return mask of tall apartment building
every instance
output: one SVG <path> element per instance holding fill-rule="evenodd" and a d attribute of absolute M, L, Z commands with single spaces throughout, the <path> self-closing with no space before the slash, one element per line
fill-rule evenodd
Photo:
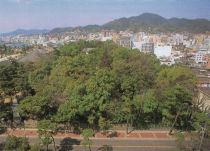
<path fill-rule="evenodd" d="M 141 46 L 141 52 L 152 54 L 154 54 L 154 43 L 150 43 L 152 42 L 148 43 L 143 43 Z"/>

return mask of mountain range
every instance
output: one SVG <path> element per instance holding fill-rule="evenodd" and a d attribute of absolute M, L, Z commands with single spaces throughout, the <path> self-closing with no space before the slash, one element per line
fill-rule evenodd
<path fill-rule="evenodd" d="M 103 25 L 89 25 L 85 26 L 73 27 L 57 28 L 50 30 L 39 30 L 35 29 L 29 30 L 19 29 L 13 32 L 0 34 L 1 35 L 5 36 L 10 35 L 17 35 L 21 34 L 25 35 L 40 34 L 50 33 L 48 34 L 57 34 L 74 31 L 76 30 L 80 30 L 88 32 L 96 32 L 102 30 L 112 30 L 119 31 L 130 30 L 135 32 L 144 31 L 153 33 L 162 32 L 182 32 L 197 33 L 201 33 L 210 32 L 210 21 L 206 19 L 194 19 L 176 18 L 172 18 L 168 19 L 156 14 L 149 13 L 145 13 L 138 16 L 135 16 L 127 18 L 122 18 L 114 20 Z"/>
<path fill-rule="evenodd" d="M 24 35 L 33 35 L 40 34 L 44 34 L 49 32 L 49 30 L 43 29 L 32 29 L 28 30 L 22 29 L 18 29 L 16 30 L 11 32 L 5 33 L 0 34 L 2 36 L 9 36 Z"/>
<path fill-rule="evenodd" d="M 210 30 L 210 21 L 206 19 L 193 19 L 177 18 L 173 18 L 167 19 L 159 15 L 150 13 L 145 13 L 138 16 L 135 16 L 127 18 L 123 18 L 117 19 L 100 26 L 98 25 L 90 25 L 82 27 L 68 28 L 56 28 L 50 31 L 50 33 L 57 33 L 71 31 L 78 29 L 80 29 L 88 31 L 93 31 L 91 32 L 97 31 L 104 30 L 102 29 L 113 30 L 117 31 L 130 30 L 136 32 L 140 31 L 155 32 L 183 32 L 198 33 L 202 33 L 209 32 Z"/>

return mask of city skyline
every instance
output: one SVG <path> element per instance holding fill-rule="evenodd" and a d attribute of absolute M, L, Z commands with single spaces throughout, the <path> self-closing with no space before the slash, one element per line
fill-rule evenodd
<path fill-rule="evenodd" d="M 100 25 L 113 20 L 123 17 L 136 16 L 143 13 L 147 12 L 151 13 L 155 13 L 167 18 L 173 17 L 194 19 L 195 18 L 203 18 L 210 19 L 210 10 L 208 9 L 210 5 L 210 1 L 206 0 L 201 1 L 197 0 L 155 0 L 140 0 L 142 1 L 134 0 L 109 0 L 105 1 L 99 0 L 76 0 L 78 1 L 70 0 L 2 0 L 0 7 L 0 17 L 1 21 L 0 28 L 0 33 L 12 31 L 18 29 L 52 29 L 56 27 L 69 27 L 82 26 L 92 24 L 98 24 Z"/>

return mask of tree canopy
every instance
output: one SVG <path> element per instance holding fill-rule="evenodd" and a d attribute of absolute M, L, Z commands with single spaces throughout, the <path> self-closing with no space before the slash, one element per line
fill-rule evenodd
<path fill-rule="evenodd" d="M 132 50 L 120 47 L 111 42 L 87 41 L 71 42 L 59 48 L 54 51 L 54 56 L 50 59 L 39 63 L 23 65 L 16 63 L 4 66 L 0 69 L 1 79 L 0 87 L 1 93 L 11 95 L 18 91 L 27 90 L 31 89 L 30 93 L 21 101 L 18 110 L 21 116 L 27 119 L 31 118 L 37 120 L 41 120 L 46 119 L 54 122 L 79 128 L 91 128 L 95 130 L 104 130 L 115 124 L 126 124 L 128 129 L 129 126 L 140 128 L 148 128 L 153 125 L 161 124 L 181 129 L 193 126 L 188 122 L 192 115 L 193 99 L 196 82 L 196 78 L 188 67 L 177 66 L 169 67 L 161 66 L 159 60 L 153 55 L 141 53 L 137 50 Z"/>

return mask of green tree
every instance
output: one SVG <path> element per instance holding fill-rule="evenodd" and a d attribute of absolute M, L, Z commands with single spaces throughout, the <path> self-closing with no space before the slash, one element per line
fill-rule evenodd
<path fill-rule="evenodd" d="M 177 146 L 176 147 L 176 151 L 186 151 L 185 142 L 185 137 L 183 133 L 178 132 L 177 134 L 176 132 L 176 140 Z"/>
<path fill-rule="evenodd" d="M 13 150 L 20 151 L 28 151 L 30 149 L 29 142 L 28 138 L 23 137 L 9 136 L 8 136 L 6 140 L 4 150 L 7 151 L 15 151 Z"/>
<path fill-rule="evenodd" d="M 143 107 L 144 117 L 145 121 L 148 121 L 152 123 L 152 120 L 155 124 L 159 120 L 161 116 L 160 114 L 160 110 L 159 105 L 160 107 L 160 102 L 157 100 L 154 90 L 148 90 L 144 93 L 143 94 Z"/>
<path fill-rule="evenodd" d="M 161 104 L 157 98 L 155 93 L 154 89 L 149 89 L 147 90 L 141 94 L 134 97 L 134 105 L 132 113 L 134 117 L 133 118 L 133 122 L 134 120 L 133 126 L 137 128 L 144 128 L 142 129 L 148 128 L 152 125 L 154 124 L 155 125 L 159 124 L 162 120 L 161 108 L 160 107 Z"/>
<path fill-rule="evenodd" d="M 2 101 L 4 100 L 0 101 L 0 127 L 3 126 L 7 125 L 7 122 L 10 120 L 12 120 L 12 109 L 10 104 L 6 104 Z"/>
<path fill-rule="evenodd" d="M 105 134 L 107 130 L 110 130 L 108 129 L 112 126 L 111 125 L 110 121 L 105 119 L 106 118 L 100 117 L 99 120 L 99 126 L 100 130 L 104 132 Z"/>
<path fill-rule="evenodd" d="M 209 113 L 205 111 L 195 111 L 193 114 L 193 126 L 198 134 L 197 135 L 198 139 L 197 139 L 199 143 L 198 143 L 197 147 L 196 145 L 198 151 L 201 151 L 203 147 L 203 146 L 205 143 L 205 141 L 209 141 L 208 134 L 209 136 L 210 128 L 210 122 Z"/>
<path fill-rule="evenodd" d="M 73 126 L 76 122 L 77 118 L 79 117 L 80 113 L 82 114 L 83 112 L 81 108 L 79 107 L 80 99 L 74 98 L 76 99 L 69 101 L 71 100 L 67 100 L 64 104 L 60 105 L 60 106 L 57 113 L 54 117 L 54 119 L 57 123 L 61 123 L 66 124 L 68 128 L 72 128 L 70 127 Z"/>
<path fill-rule="evenodd" d="M 126 134 L 128 131 L 128 126 L 133 124 L 134 119 L 135 115 L 135 105 L 136 101 L 135 97 L 140 95 L 145 91 L 153 87 L 155 83 L 155 78 L 159 69 L 159 63 L 157 59 L 152 56 L 146 54 L 142 54 L 137 51 L 138 50 L 119 49 L 114 52 L 113 67 L 113 71 L 115 72 L 117 79 L 117 87 L 118 99 L 122 107 L 121 109 L 122 113 L 119 114 L 124 115 L 122 121 L 124 123 L 126 123 Z"/>
<path fill-rule="evenodd" d="M 85 131 L 84 129 L 82 133 L 83 139 L 81 142 L 82 145 L 84 145 L 86 151 L 86 148 L 88 145 L 89 151 L 91 151 L 91 146 L 93 143 L 93 141 L 89 138 L 94 136 L 94 131 L 91 129 L 85 129 Z"/>
<path fill-rule="evenodd" d="M 174 87 L 169 89 L 165 91 L 164 92 L 164 101 L 162 113 L 164 117 L 164 120 L 168 121 L 171 125 L 172 124 L 170 129 L 169 134 L 171 134 L 175 126 L 177 126 L 180 128 L 186 127 L 187 124 L 188 126 L 189 119 L 190 121 L 189 116 L 192 106 L 192 97 L 188 90 L 187 90 L 181 86 L 176 86 Z"/>
<path fill-rule="evenodd" d="M 128 128 L 148 128 L 153 125 L 164 124 L 170 127 L 180 129 L 190 129 L 192 124 L 192 99 L 196 93 L 194 91 L 196 83 L 196 79 L 190 69 L 180 66 L 175 66 L 171 67 L 161 66 L 157 58 L 152 55 L 141 53 L 137 50 L 132 50 L 120 47 L 110 42 L 102 42 L 94 41 L 90 42 L 84 41 L 79 41 L 67 44 L 58 48 L 51 58 L 47 61 L 41 61 L 38 63 L 25 65 L 27 80 L 33 91 L 32 93 L 21 101 L 18 110 L 21 116 L 26 119 L 30 118 L 38 120 L 51 119 L 55 122 L 63 124 L 69 129 L 91 128 L 95 131 L 99 129 L 104 130 L 108 129 L 111 124 L 119 124 L 126 125 L 126 132 L 128 132 Z M 3 82 L 9 81 L 5 73 Z M 20 85 L 16 82 L 15 81 L 10 88 L 14 85 Z M 21 75 L 19 73 L 11 73 L 15 75 Z M 19 86 L 15 86 L 18 91 Z"/>
<path fill-rule="evenodd" d="M 10 60 L 10 63 L 9 63 L 5 65 L 0 65 L 0 95 L 3 96 L 3 97 L 8 95 L 11 96 L 15 95 L 18 92 L 26 92 L 31 89 L 27 81 L 27 75 L 23 65 L 14 60 Z"/>
<path fill-rule="evenodd" d="M 41 140 L 42 143 L 44 143 L 42 144 L 46 146 L 47 150 L 49 149 L 49 146 L 52 142 L 54 145 L 54 150 L 56 151 L 55 141 L 53 135 L 54 134 L 56 133 L 57 129 L 57 124 L 53 123 L 49 120 L 41 120 L 43 121 L 39 121 L 37 125 L 39 136 Z"/>
<path fill-rule="evenodd" d="M 31 145 L 31 147 L 29 151 L 41 151 L 41 147 L 40 144 L 33 144 L 35 145 Z"/>
<path fill-rule="evenodd" d="M 41 95 L 40 94 L 33 96 L 29 96 L 22 100 L 19 105 L 17 109 L 17 110 L 21 116 L 27 119 L 38 119 L 38 120 L 52 116 L 57 109 L 57 105 L 55 101 L 54 103 L 53 101 L 48 94 L 44 95 Z"/>
<path fill-rule="evenodd" d="M 23 64 L 19 63 L 15 60 L 9 60 L 10 62 L 6 64 L 1 64 L 0 67 L 0 108 L 2 108 L 0 112 L 1 120 L 4 119 L 3 121 L 8 121 L 9 119 L 12 127 L 13 125 L 13 116 L 11 107 L 12 103 L 12 98 L 16 98 L 18 101 L 27 95 L 29 95 L 31 92 L 31 88 L 28 82 L 27 73 Z M 9 102 L 4 102 L 5 99 L 11 99 L 11 101 Z M 22 95 L 21 96 L 17 96 L 18 93 Z M 8 104 L 3 104 L 6 103 Z"/>
<path fill-rule="evenodd" d="M 195 76 L 190 69 L 180 66 L 174 66 L 172 67 L 162 67 L 159 73 L 158 74 L 156 81 L 155 92 L 157 97 L 156 97 L 160 103 L 160 109 L 162 113 L 163 117 L 163 123 L 167 125 L 167 126 L 172 125 L 169 133 L 171 133 L 172 132 L 174 127 L 181 129 L 187 129 L 192 127 L 190 120 L 193 108 L 193 103 L 192 99 L 196 94 L 195 89 L 196 91 L 196 82 L 197 80 Z"/>
<path fill-rule="evenodd" d="M 156 81 L 156 85 L 158 92 L 162 93 L 162 90 L 169 89 L 167 88 L 172 87 L 178 85 L 183 87 L 187 89 L 191 93 L 193 94 L 195 91 L 196 84 L 197 80 L 196 77 L 190 69 L 186 67 L 178 66 L 175 66 L 171 67 L 162 67 L 159 73 L 158 74 Z"/>

